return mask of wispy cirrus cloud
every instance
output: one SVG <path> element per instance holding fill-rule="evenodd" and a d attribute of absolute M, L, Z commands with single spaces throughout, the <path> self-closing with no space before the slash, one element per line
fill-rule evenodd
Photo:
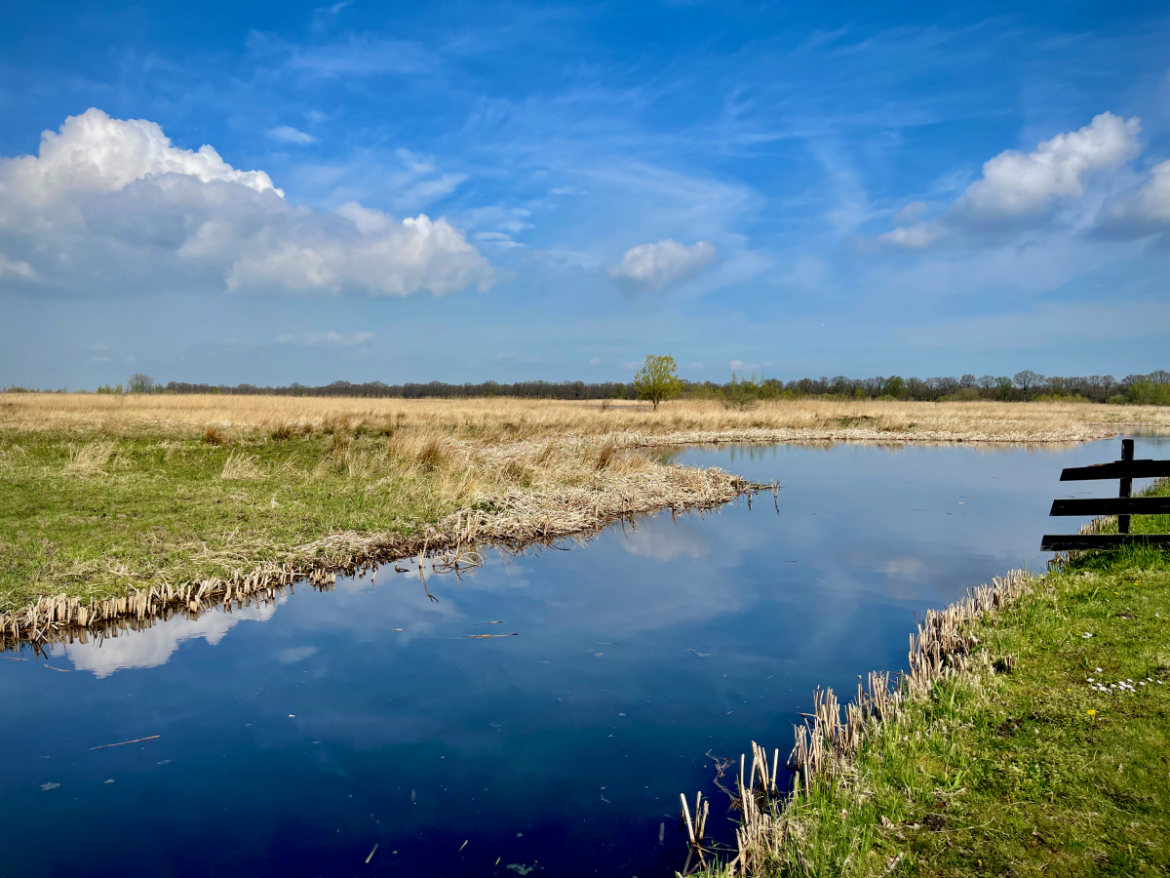
<path fill-rule="evenodd" d="M 312 135 L 287 125 L 283 125 L 270 129 L 268 132 L 269 137 L 282 142 L 300 145 L 309 145 L 318 142 L 318 138 Z"/>
<path fill-rule="evenodd" d="M 353 347 L 368 344 L 374 340 L 375 334 L 369 331 L 357 331 L 347 334 L 339 333 L 330 331 L 325 333 L 315 333 L 287 334 L 278 336 L 277 341 L 281 344 L 292 344 L 314 346 Z"/>

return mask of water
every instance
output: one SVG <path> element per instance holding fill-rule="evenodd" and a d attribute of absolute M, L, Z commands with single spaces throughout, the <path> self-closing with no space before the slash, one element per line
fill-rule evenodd
<path fill-rule="evenodd" d="M 132 874 L 187 876 L 518 875 L 672 875 L 686 857 L 677 827 L 678 793 L 702 790 L 714 800 L 710 830 L 731 838 L 708 753 L 737 759 L 753 739 L 788 754 L 797 710 L 808 709 L 817 684 L 850 691 L 860 672 L 902 668 L 914 613 L 940 606 L 1014 565 L 1042 569 L 1046 558 L 1037 549 L 1043 532 L 1076 532 L 1078 520 L 1046 518 L 1052 498 L 1115 489 L 1115 483 L 1058 483 L 1059 468 L 1116 458 L 1118 441 L 1059 448 L 791 446 L 685 450 L 677 459 L 782 483 L 776 510 L 770 494 L 703 517 L 660 514 L 629 528 L 614 527 L 587 546 L 511 559 L 495 555 L 473 576 L 428 576 L 432 603 L 414 575 L 382 570 L 376 580 L 339 580 L 336 592 L 316 593 L 306 587 L 268 607 L 175 620 L 101 644 L 63 646 L 39 664 L 29 649 L 0 663 L 0 798 L 1 876 Z M 1138 438 L 1137 456 L 1166 456 L 1164 440 Z M 517 637 L 462 639 L 466 634 L 513 634 Z M 89 749 L 155 735 L 140 743 Z"/>

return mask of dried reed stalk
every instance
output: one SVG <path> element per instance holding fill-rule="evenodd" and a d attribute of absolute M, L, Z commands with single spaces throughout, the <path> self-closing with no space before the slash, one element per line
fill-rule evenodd
<path fill-rule="evenodd" d="M 1029 576 L 1016 569 L 986 585 L 968 591 L 965 597 L 942 610 L 930 610 L 910 638 L 908 669 L 893 683 L 889 672 L 871 672 L 864 684 L 859 676 L 855 700 L 842 707 L 832 689 L 815 691 L 813 713 L 804 714 L 805 724 L 795 727 L 795 743 L 786 765 L 792 772 L 791 799 L 809 794 L 814 785 L 852 776 L 851 764 L 867 736 L 884 723 L 896 720 L 909 700 L 923 699 L 940 680 L 970 672 L 979 641 L 969 631 L 971 622 L 1002 610 L 1026 592 Z M 737 850 L 727 874 L 752 875 L 781 855 L 789 825 L 784 818 L 785 798 L 777 792 L 776 773 L 778 750 L 770 771 L 766 751 L 753 741 L 751 772 L 745 775 L 743 758 L 737 783 L 738 797 L 732 805 L 740 810 L 740 824 L 736 832 Z"/>
<path fill-rule="evenodd" d="M 331 585 L 339 572 L 351 575 L 373 571 L 376 565 L 418 556 L 421 578 L 423 556 L 431 557 L 434 570 L 456 572 L 482 563 L 481 546 L 493 546 L 513 553 L 568 537 L 578 538 L 597 533 L 609 524 L 666 508 L 681 510 L 710 509 L 770 486 L 757 485 L 718 469 L 698 470 L 679 467 L 659 467 L 615 480 L 603 489 L 569 488 L 553 494 L 518 490 L 500 500 L 505 511 L 462 510 L 412 535 L 340 533 L 286 551 L 286 557 L 226 576 L 174 585 L 156 585 L 124 596 L 83 604 L 80 599 L 63 595 L 42 598 L 21 610 L 0 614 L 0 651 L 18 649 L 23 642 L 40 646 L 59 639 L 84 639 L 87 630 L 109 635 L 130 625 L 149 628 L 149 620 L 167 618 L 179 611 L 195 616 L 210 608 L 273 599 L 279 591 L 305 579 L 315 588 Z"/>

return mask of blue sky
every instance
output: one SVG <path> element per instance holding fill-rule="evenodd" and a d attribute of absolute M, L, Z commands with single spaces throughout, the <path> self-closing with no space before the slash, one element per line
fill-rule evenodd
<path fill-rule="evenodd" d="M 687 378 L 726 380 L 733 368 L 775 376 L 997 373 L 1122 374 L 1166 368 L 1170 334 L 1170 14 L 1163 3 L 966 4 L 952 13 L 935 4 L 602 3 L 576 6 L 472 3 L 378 4 L 356 0 L 331 6 L 285 3 L 24 4 L 6 11 L 0 62 L 0 382 L 84 389 L 146 371 L 157 379 L 220 382 L 628 379 L 646 353 L 673 353 Z"/>

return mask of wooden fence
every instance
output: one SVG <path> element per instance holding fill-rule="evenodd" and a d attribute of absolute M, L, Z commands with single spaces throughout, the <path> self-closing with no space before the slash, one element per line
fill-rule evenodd
<path fill-rule="evenodd" d="M 1130 497 L 1134 478 L 1170 478 L 1170 460 L 1133 460 L 1134 440 L 1126 439 L 1122 441 L 1122 458 L 1118 461 L 1081 467 L 1064 468 L 1060 481 L 1121 480 L 1117 498 L 1058 499 L 1053 502 L 1050 516 L 1117 516 L 1118 534 L 1045 535 L 1042 540 L 1041 551 L 1060 551 L 1106 549 L 1129 545 L 1170 545 L 1170 534 L 1130 534 L 1130 516 L 1135 515 L 1170 514 L 1170 497 Z"/>

